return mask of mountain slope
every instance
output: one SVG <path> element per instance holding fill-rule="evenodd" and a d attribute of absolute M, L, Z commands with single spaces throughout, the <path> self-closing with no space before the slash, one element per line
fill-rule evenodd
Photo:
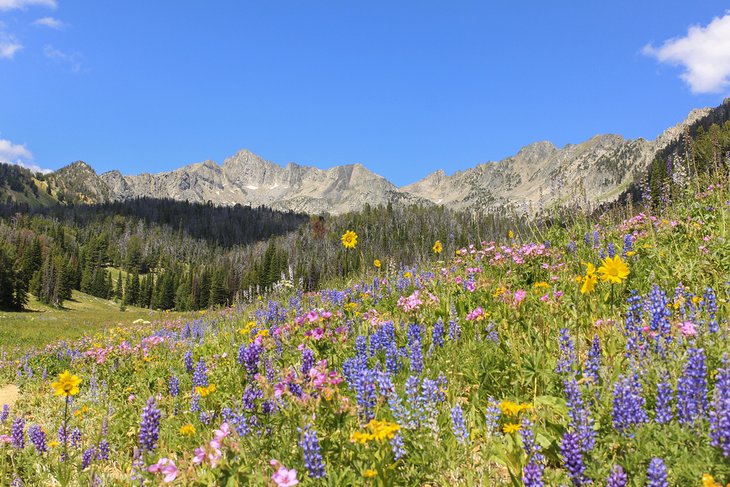
<path fill-rule="evenodd" d="M 644 139 L 627 140 L 618 135 L 599 135 L 579 144 L 571 144 L 559 149 L 549 142 L 537 142 L 523 148 L 516 155 L 500 161 L 481 164 L 471 169 L 448 176 L 442 171 L 436 171 L 418 182 L 399 188 L 404 192 L 441 204 L 460 209 L 512 205 L 527 211 L 543 206 L 570 201 L 580 204 L 605 202 L 614 199 L 647 168 L 657 153 L 680 136 L 684 129 L 709 114 L 711 109 L 693 110 L 685 121 L 669 129 L 652 142 Z"/>
<path fill-rule="evenodd" d="M 116 170 L 99 175 L 86 163 L 78 161 L 47 176 L 46 194 L 38 204 L 49 204 L 47 200 L 69 203 L 94 203 L 126 200 L 140 197 L 163 198 L 228 206 L 239 204 L 316 214 L 324 213 L 339 214 L 362 209 L 367 204 L 372 206 L 392 204 L 445 205 L 454 209 L 492 211 L 505 207 L 528 213 L 557 204 L 587 205 L 615 200 L 621 192 L 639 177 L 659 153 L 677 141 L 688 128 L 697 125 L 730 105 L 730 98 L 719 108 L 693 110 L 684 121 L 668 129 L 654 140 L 637 139 L 628 140 L 618 135 L 597 135 L 584 142 L 559 148 L 546 141 L 534 143 L 524 147 L 515 155 L 499 161 L 480 164 L 473 168 L 450 175 L 439 170 L 412 184 L 399 188 L 360 164 L 353 164 L 324 169 L 290 163 L 282 167 L 244 149 L 220 164 L 210 160 L 155 174 L 125 175 Z M 17 201 L 18 197 L 6 196 L 6 200 Z"/>

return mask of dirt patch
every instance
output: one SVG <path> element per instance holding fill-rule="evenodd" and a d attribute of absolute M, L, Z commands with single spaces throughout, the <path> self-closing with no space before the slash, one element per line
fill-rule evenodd
<path fill-rule="evenodd" d="M 0 388 L 0 405 L 5 404 L 12 406 L 17 400 L 19 396 L 19 390 L 17 386 L 13 384 L 8 384 Z"/>

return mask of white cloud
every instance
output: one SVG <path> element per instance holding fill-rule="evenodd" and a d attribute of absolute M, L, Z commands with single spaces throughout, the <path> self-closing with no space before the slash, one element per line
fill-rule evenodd
<path fill-rule="evenodd" d="M 58 30 L 64 29 L 65 25 L 62 21 L 52 17 L 44 17 L 38 19 L 33 22 L 34 25 L 43 26 Z"/>
<path fill-rule="evenodd" d="M 0 58 L 12 59 L 17 51 L 19 51 L 23 46 L 17 40 L 14 36 L 1 32 L 0 33 Z"/>
<path fill-rule="evenodd" d="M 652 56 L 661 62 L 682 66 L 684 70 L 680 76 L 689 86 L 693 93 L 716 93 L 725 91 L 730 85 L 730 10 L 724 16 L 715 18 L 706 26 L 689 26 L 687 36 L 666 40 L 661 47 L 656 48 L 651 45 L 644 46 L 643 53 Z"/>
<path fill-rule="evenodd" d="M 8 140 L 4 139 L 0 139 L 0 162 L 14 164 L 28 169 L 32 171 L 47 174 L 54 171 L 48 169 L 44 169 L 33 163 L 33 156 L 31 151 L 27 149 L 25 145 L 21 144 L 15 144 Z"/>
<path fill-rule="evenodd" d="M 77 73 L 82 71 L 82 56 L 77 52 L 68 53 L 60 50 L 50 45 L 46 45 L 44 48 L 44 53 L 47 58 L 60 62 L 68 64 L 72 71 Z"/>
<path fill-rule="evenodd" d="M 30 6 L 42 6 L 56 9 L 57 5 L 57 0 L 0 0 L 0 11 L 6 11 L 16 9 L 23 9 Z"/>

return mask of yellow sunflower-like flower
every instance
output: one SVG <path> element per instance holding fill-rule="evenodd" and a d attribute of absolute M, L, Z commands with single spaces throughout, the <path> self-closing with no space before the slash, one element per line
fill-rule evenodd
<path fill-rule="evenodd" d="M 436 240 L 436 241 L 433 246 L 432 249 L 434 253 L 439 254 L 443 251 L 443 246 L 440 240 Z"/>
<path fill-rule="evenodd" d="M 503 414 L 507 416 L 515 416 L 523 411 L 531 409 L 533 407 L 529 404 L 525 403 L 521 403 L 521 404 L 506 400 L 500 403 L 499 406 Z"/>
<path fill-rule="evenodd" d="M 363 476 L 367 478 L 372 478 L 376 476 L 377 474 L 378 473 L 374 470 L 370 469 L 363 471 Z"/>
<path fill-rule="evenodd" d="M 187 424 L 183 426 L 182 426 L 179 431 L 181 435 L 186 436 L 192 436 L 196 433 L 195 427 L 191 424 Z"/>
<path fill-rule="evenodd" d="M 373 264 L 377 269 L 381 268 L 381 261 L 379 259 L 375 259 Z"/>
<path fill-rule="evenodd" d="M 205 397 L 211 394 L 216 391 L 216 387 L 215 384 L 210 384 L 210 385 L 206 387 L 196 386 L 195 391 L 200 397 Z"/>
<path fill-rule="evenodd" d="M 713 476 L 707 473 L 703 475 L 702 480 L 702 487 L 722 487 L 721 483 L 716 482 Z"/>
<path fill-rule="evenodd" d="M 352 230 L 348 230 L 342 235 L 341 239 L 343 246 L 347 249 L 352 249 L 356 248 L 358 235 Z"/>
<path fill-rule="evenodd" d="M 58 381 L 52 383 L 52 386 L 55 391 L 55 395 L 67 397 L 68 396 L 73 396 L 79 393 L 79 386 L 82 381 L 79 377 L 73 375 L 67 370 L 60 374 Z"/>
<path fill-rule="evenodd" d="M 508 423 L 503 426 L 503 432 L 506 433 L 512 433 L 517 432 L 521 430 L 521 425 L 517 423 Z"/>
<path fill-rule="evenodd" d="M 598 269 L 598 273 L 600 273 L 602 281 L 606 281 L 619 284 L 629 276 L 630 272 L 626 263 L 622 260 L 620 256 L 616 255 L 614 258 L 608 257 L 602 261 L 602 265 Z"/>
<path fill-rule="evenodd" d="M 580 290 L 581 294 L 588 294 L 592 293 L 595 289 L 596 285 L 598 281 L 598 277 L 594 274 L 587 274 L 582 280 L 582 284 Z"/>

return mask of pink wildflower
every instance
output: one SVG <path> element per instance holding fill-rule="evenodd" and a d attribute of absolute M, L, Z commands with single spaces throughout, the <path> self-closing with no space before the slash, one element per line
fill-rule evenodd
<path fill-rule="evenodd" d="M 692 336 L 696 336 L 697 333 L 695 325 L 690 321 L 687 321 L 680 323 L 679 326 L 681 333 L 686 337 Z"/>
<path fill-rule="evenodd" d="M 178 469 L 173 461 L 167 458 L 160 458 L 157 463 L 153 464 L 148 467 L 148 471 L 152 473 L 161 473 L 165 475 L 162 482 L 168 483 L 173 482 L 177 477 L 178 473 Z"/>

